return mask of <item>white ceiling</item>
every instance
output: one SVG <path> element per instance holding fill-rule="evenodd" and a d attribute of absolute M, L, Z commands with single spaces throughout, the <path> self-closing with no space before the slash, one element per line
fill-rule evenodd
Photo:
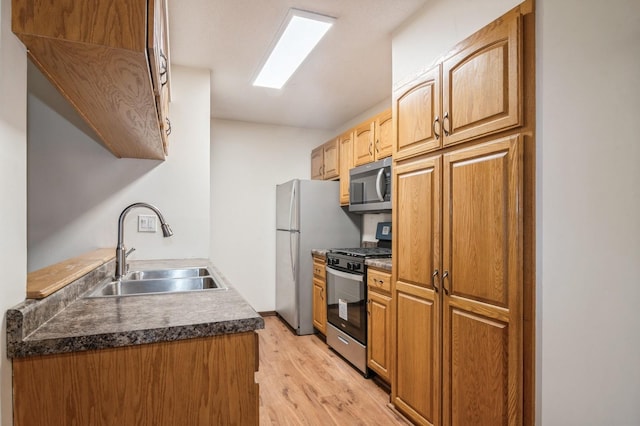
<path fill-rule="evenodd" d="M 332 130 L 391 96 L 391 32 L 423 5 L 428 0 L 169 0 L 169 23 L 171 58 L 172 64 L 211 69 L 211 117 L 262 123 Z M 336 17 L 336 23 L 316 48 L 281 90 L 253 87 L 251 83 L 288 11 L 292 7 Z"/>

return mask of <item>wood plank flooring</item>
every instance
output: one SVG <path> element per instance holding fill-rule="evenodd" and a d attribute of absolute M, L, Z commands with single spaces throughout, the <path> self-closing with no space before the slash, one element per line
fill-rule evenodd
<path fill-rule="evenodd" d="M 365 379 L 361 374 L 328 348 L 324 342 L 316 336 L 295 336 L 277 316 L 265 317 L 265 330 L 259 330 L 260 369 L 255 378 L 260 385 L 260 425 L 409 425 L 407 421 L 388 407 L 389 395 L 371 380 Z"/>

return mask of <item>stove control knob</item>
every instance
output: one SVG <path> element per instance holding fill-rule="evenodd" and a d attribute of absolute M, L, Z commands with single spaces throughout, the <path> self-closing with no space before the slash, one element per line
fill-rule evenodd
<path fill-rule="evenodd" d="M 361 264 L 359 263 L 354 263 L 352 266 L 354 271 L 362 269 L 361 268 Z"/>
<path fill-rule="evenodd" d="M 339 264 L 339 259 L 335 258 L 331 258 L 329 262 L 331 262 L 328 264 L 332 265 L 336 265 Z"/>
<path fill-rule="evenodd" d="M 348 262 L 347 265 L 347 270 L 351 271 L 352 269 L 353 271 L 354 264 L 350 262 Z"/>

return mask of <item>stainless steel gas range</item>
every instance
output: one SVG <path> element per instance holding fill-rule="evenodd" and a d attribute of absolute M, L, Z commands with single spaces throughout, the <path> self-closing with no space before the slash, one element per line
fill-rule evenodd
<path fill-rule="evenodd" d="M 367 378 L 368 374 L 367 362 L 367 285 L 365 260 L 369 258 L 391 258 L 391 248 L 373 248 L 332 249 L 327 255 L 326 277 L 327 291 L 327 344 L 362 372 Z"/>

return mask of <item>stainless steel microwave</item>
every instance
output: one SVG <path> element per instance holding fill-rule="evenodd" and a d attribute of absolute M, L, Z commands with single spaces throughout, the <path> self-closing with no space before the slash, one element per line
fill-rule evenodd
<path fill-rule="evenodd" d="M 391 168 L 392 160 L 390 156 L 385 159 L 350 169 L 350 193 L 349 212 L 359 213 L 388 212 L 392 209 L 391 200 L 392 185 L 391 182 Z"/>

